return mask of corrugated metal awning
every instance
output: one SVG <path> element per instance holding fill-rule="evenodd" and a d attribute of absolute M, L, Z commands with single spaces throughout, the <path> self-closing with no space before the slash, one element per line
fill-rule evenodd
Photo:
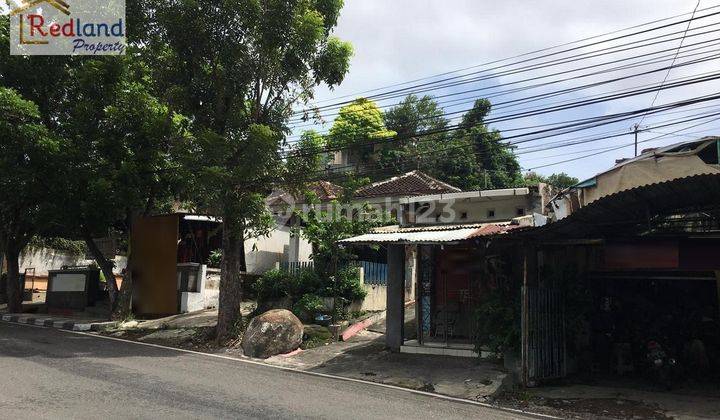
<path fill-rule="evenodd" d="M 350 244 L 368 244 L 383 243 L 406 244 L 431 244 L 460 242 L 470 240 L 484 236 L 502 234 L 508 231 L 522 227 L 521 225 L 509 224 L 489 224 L 467 225 L 455 228 L 454 229 L 450 226 L 443 226 L 444 230 L 438 230 L 438 226 L 430 226 L 422 228 L 399 228 L 395 227 L 390 229 L 380 230 L 370 233 L 338 241 L 341 243 Z"/>
<path fill-rule="evenodd" d="M 628 236 L 647 230 L 651 217 L 696 212 L 720 206 L 720 173 L 694 175 L 637 187 L 612 194 L 601 198 L 577 210 L 567 217 L 544 226 L 513 233 L 511 236 L 524 237 L 536 237 L 540 239 L 576 239 L 599 238 L 611 236 Z"/>

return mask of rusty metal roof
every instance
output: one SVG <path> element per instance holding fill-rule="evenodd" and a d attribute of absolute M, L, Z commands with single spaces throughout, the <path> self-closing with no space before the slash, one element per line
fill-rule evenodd
<path fill-rule="evenodd" d="M 649 218 L 657 215 L 664 216 L 686 212 L 699 211 L 720 206 L 720 173 L 695 175 L 637 187 L 612 194 L 601 198 L 577 210 L 568 217 L 541 227 L 515 232 L 508 237 L 530 236 L 541 238 L 583 238 L 614 235 L 629 235 L 641 230 L 647 225 Z"/>

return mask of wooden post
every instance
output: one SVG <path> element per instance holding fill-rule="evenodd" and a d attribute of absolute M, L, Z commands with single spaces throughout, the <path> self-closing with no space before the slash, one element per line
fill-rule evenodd
<path fill-rule="evenodd" d="M 716 280 L 716 284 L 718 300 L 718 310 L 720 313 L 720 270 L 716 271 L 715 272 Z"/>
<path fill-rule="evenodd" d="M 523 243 L 523 281 L 521 291 L 521 378 L 523 386 L 528 386 L 529 380 L 529 337 L 528 290 L 528 247 L 526 243 Z"/>

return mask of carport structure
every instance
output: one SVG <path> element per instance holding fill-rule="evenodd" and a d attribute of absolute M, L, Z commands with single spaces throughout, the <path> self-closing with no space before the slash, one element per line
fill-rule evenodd
<path fill-rule="evenodd" d="M 577 210 L 568 217 L 545 226 L 511 233 L 506 238 L 521 242 L 525 252 L 521 296 L 521 379 L 528 385 L 567 375 L 568 369 L 596 374 L 639 374 L 642 370 L 645 344 L 650 340 L 658 341 L 684 366 L 686 372 L 701 372 L 716 380 L 720 375 L 720 304 L 720 174 L 713 173 L 689 176 L 637 187 L 605 196 Z"/>
<path fill-rule="evenodd" d="M 488 290 L 488 280 L 482 263 L 485 259 L 486 249 L 482 244 L 485 238 L 499 236 L 516 229 L 527 227 L 508 221 L 500 223 L 480 223 L 460 225 L 442 225 L 402 227 L 394 226 L 376 229 L 374 232 L 340 241 L 347 245 L 369 244 L 382 246 L 387 249 L 388 263 L 387 320 L 386 343 L 389 348 L 400 352 L 435 354 L 454 356 L 475 357 L 474 332 L 474 312 Z M 405 328 L 405 288 L 415 289 L 415 322 L 413 328 Z"/>

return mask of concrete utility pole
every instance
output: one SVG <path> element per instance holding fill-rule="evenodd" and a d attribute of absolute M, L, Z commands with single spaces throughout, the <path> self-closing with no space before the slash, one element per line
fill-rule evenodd
<path fill-rule="evenodd" d="M 639 124 L 635 124 L 633 127 L 634 131 L 634 156 L 637 157 L 638 155 L 638 134 Z"/>

